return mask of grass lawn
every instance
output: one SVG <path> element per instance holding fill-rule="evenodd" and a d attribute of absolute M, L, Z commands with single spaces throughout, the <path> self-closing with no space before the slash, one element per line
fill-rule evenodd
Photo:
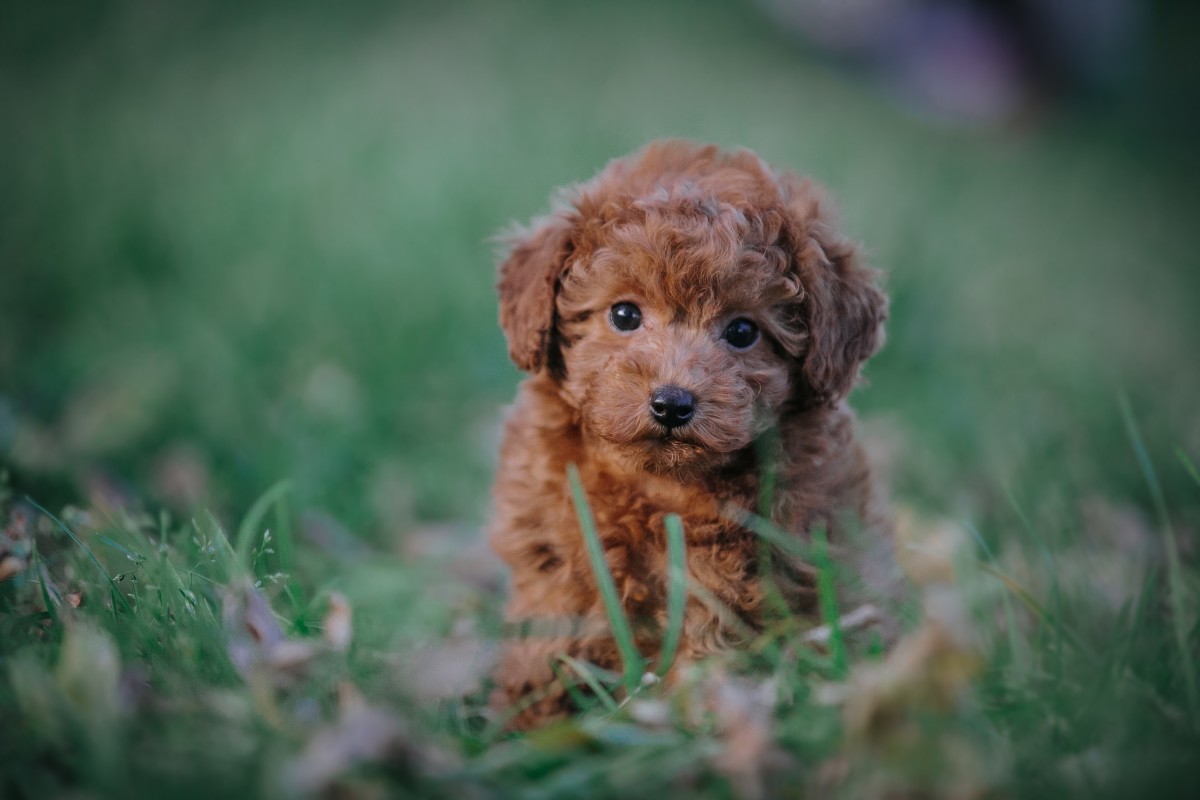
<path fill-rule="evenodd" d="M 0 42 L 0 747 L 0 797 L 339 796 L 723 797 L 918 794 L 1110 797 L 1192 795 L 1200 743 L 1200 473 L 1195 181 L 1194 127 L 1156 66 L 1112 102 L 1054 110 L 1011 131 L 949 131 L 905 113 L 875 87 L 804 52 L 746 3 L 469 4 L 228 7 L 118 2 L 66 12 L 44 4 L 7 4 Z M 544 210 L 552 188 L 590 176 L 609 159 L 665 134 L 751 147 L 772 163 L 813 175 L 839 198 L 844 224 L 889 276 L 889 342 L 852 398 L 904 518 L 926 611 L 913 617 L 901 664 L 837 628 L 823 644 L 792 624 L 770 629 L 748 652 L 709 666 L 672 696 L 649 684 L 617 709 L 621 679 L 578 665 L 576 678 L 597 684 L 595 708 L 574 722 L 527 737 L 510 736 L 485 712 L 479 672 L 499 635 L 504 582 L 480 543 L 500 416 L 518 381 L 496 323 L 491 235 Z M 1152 41 L 1173 47 L 1165 22 Z"/>

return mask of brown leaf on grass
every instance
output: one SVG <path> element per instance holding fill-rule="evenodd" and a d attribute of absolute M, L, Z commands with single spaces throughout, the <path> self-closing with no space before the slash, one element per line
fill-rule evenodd
<path fill-rule="evenodd" d="M 290 684 L 303 674 L 304 669 L 317 654 L 317 650 L 309 643 L 288 638 L 281 629 L 265 597 L 247 582 L 229 586 L 223 593 L 223 617 L 227 640 L 227 650 L 231 661 L 244 680 L 253 681 L 266 677 L 271 684 L 283 686 Z"/>
<path fill-rule="evenodd" d="M 969 639 L 969 626 L 956 593 L 950 588 L 927 592 L 925 620 L 915 632 L 903 638 L 882 664 L 861 667 L 851 678 L 845 710 L 848 734 L 859 737 L 888 736 L 890 727 L 902 719 L 908 711 L 932 711 L 942 713 L 952 711 L 964 699 L 971 678 L 977 674 L 983 662 Z"/>
<path fill-rule="evenodd" d="M 28 564 L 27 559 L 15 553 L 0 549 L 0 581 L 5 580 L 23 571 Z"/>
<path fill-rule="evenodd" d="M 684 717 L 689 719 L 693 725 L 700 725 L 709 720 L 714 723 L 721 747 L 712 757 L 713 766 L 729 779 L 737 797 L 748 800 L 765 797 L 767 772 L 790 761 L 774 742 L 773 718 L 778 687 L 774 679 L 763 681 L 735 675 L 719 667 L 706 674 L 693 670 L 681 676 L 675 702 L 682 705 Z M 663 709 L 655 707 L 652 719 L 661 717 Z"/>
<path fill-rule="evenodd" d="M 895 512 L 896 556 L 901 566 L 910 579 L 919 586 L 954 583 L 956 575 L 954 559 L 965 537 L 965 532 L 960 525 L 944 518 L 930 519 L 920 517 L 913 509 L 900 506 Z"/>
<path fill-rule="evenodd" d="M 868 628 L 881 622 L 883 615 L 878 608 L 870 604 L 865 604 L 840 617 L 838 621 L 839 628 L 844 632 Z M 832 635 L 832 628 L 828 625 L 821 625 L 804 633 L 800 640 L 805 642 L 822 645 L 827 644 Z"/>
<path fill-rule="evenodd" d="M 32 536 L 31 513 L 26 507 L 18 506 L 11 511 L 7 524 L 4 529 L 4 538 L 11 544 L 28 543 Z"/>
<path fill-rule="evenodd" d="M 23 507 L 16 507 L 12 512 L 0 538 L 0 582 L 21 572 L 28 566 L 32 545 L 32 531 L 28 512 Z"/>
<path fill-rule="evenodd" d="M 971 721 L 975 714 L 970 685 L 984 665 L 976 643 L 967 600 L 952 582 L 956 551 L 954 525 L 932 525 L 937 547 L 918 551 L 914 573 L 923 581 L 923 622 L 917 630 L 902 638 L 883 663 L 857 667 L 841 691 L 828 693 L 843 704 L 847 743 L 840 756 L 816 774 L 818 794 L 829 794 L 835 787 L 849 797 L 902 797 L 917 796 L 975 798 L 987 795 L 1007 761 L 1002 743 L 988 740 Z"/>
<path fill-rule="evenodd" d="M 340 593 L 334 592 L 329 595 L 329 607 L 324 618 L 322 628 L 323 636 L 327 644 L 335 651 L 344 652 L 349 648 L 352 636 L 352 612 L 351 607 L 346 597 Z"/>
<path fill-rule="evenodd" d="M 630 717 L 637 724 L 647 728 L 658 729 L 667 729 L 675 722 L 670 704 L 662 699 L 635 698 L 625 705 Z"/>
<path fill-rule="evenodd" d="M 323 794 L 336 790 L 338 778 L 355 767 L 370 763 L 387 763 L 413 773 L 440 775 L 455 765 L 456 761 L 448 752 L 415 742 L 403 721 L 392 715 L 369 705 L 354 685 L 343 681 L 338 690 L 338 718 L 334 723 L 318 730 L 300 753 L 284 765 L 280 778 L 285 792 L 291 795 Z"/>

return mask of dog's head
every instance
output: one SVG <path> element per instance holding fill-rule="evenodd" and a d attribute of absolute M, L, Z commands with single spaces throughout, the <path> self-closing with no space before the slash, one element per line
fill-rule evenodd
<path fill-rule="evenodd" d="M 672 140 L 653 143 L 633 156 L 610 163 L 594 180 L 568 191 L 557 210 L 511 238 L 511 249 L 499 268 L 500 318 L 514 363 L 530 373 L 543 372 L 559 383 L 562 397 L 577 411 L 587 433 L 611 444 L 634 464 L 658 472 L 711 468 L 725 462 L 793 411 L 838 403 L 853 387 L 860 365 L 880 345 L 887 303 L 852 245 L 834 230 L 820 192 L 806 181 L 772 171 L 755 154 Z"/>

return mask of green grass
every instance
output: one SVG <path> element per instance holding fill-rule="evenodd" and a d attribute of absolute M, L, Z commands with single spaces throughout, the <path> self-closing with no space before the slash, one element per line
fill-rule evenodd
<path fill-rule="evenodd" d="M 621 599 L 618 595 L 615 582 L 609 570 L 604 552 L 577 468 L 573 463 L 568 466 L 567 474 L 570 490 L 592 570 L 617 647 L 622 659 L 622 670 L 626 692 L 633 692 L 637 687 L 644 671 L 645 663 L 635 644 L 631 626 L 623 611 Z"/>
<path fill-rule="evenodd" d="M 663 639 L 662 651 L 656 671 L 660 677 L 665 675 L 674 664 L 683 629 L 687 598 L 686 540 L 680 517 L 676 514 L 669 514 L 664 519 L 667 536 L 668 568 L 667 607 L 667 621 Z"/>
<path fill-rule="evenodd" d="M 0 37 L 0 453 L 0 550 L 26 566 L 0 585 L 0 796 L 252 796 L 333 784 L 348 795 L 495 796 L 812 795 L 981 788 L 1021 796 L 1184 795 L 1200 737 L 1196 695 L 1200 424 L 1197 417 L 1194 128 L 1169 67 L 1183 26 L 1151 16 L 1150 71 L 1109 102 L 1057 109 L 1016 131 L 954 132 L 906 115 L 870 84 L 803 51 L 741 3 L 425 7 L 191 4 L 187 11 L 119 1 L 65 14 L 51 5 L 7 5 Z M 825 650 L 785 619 L 725 662 L 702 665 L 676 693 L 567 659 L 557 665 L 592 710 L 533 737 L 510 737 L 486 710 L 478 666 L 501 635 L 502 583 L 477 555 L 502 407 L 518 381 L 496 325 L 490 235 L 544 210 L 550 191 L 661 134 L 742 145 L 824 182 L 841 203 L 843 224 L 889 275 L 888 342 L 853 399 L 897 503 L 963 530 L 951 635 L 889 690 L 869 640 L 848 629 Z M 668 527 L 673 631 L 687 602 L 720 603 L 684 578 L 682 535 Z M 338 641 L 337 595 L 353 610 L 349 647 Z M 787 535 L 756 522 L 766 550 Z"/>

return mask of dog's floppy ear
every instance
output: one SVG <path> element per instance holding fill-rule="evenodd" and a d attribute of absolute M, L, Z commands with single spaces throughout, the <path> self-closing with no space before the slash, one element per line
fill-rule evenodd
<path fill-rule="evenodd" d="M 801 369 L 804 385 L 800 390 L 810 403 L 832 405 L 847 395 L 854 386 L 861 363 L 875 353 L 884 341 L 883 323 L 887 316 L 887 299 L 875 282 L 878 273 L 865 267 L 855 245 L 837 233 L 820 191 L 809 182 L 785 176 L 782 181 L 789 213 L 788 231 L 796 271 L 803 291 L 802 312 L 808 336 Z"/>
<path fill-rule="evenodd" d="M 500 300 L 499 321 L 507 340 L 511 359 L 521 370 L 535 373 L 546 366 L 550 357 L 551 341 L 555 324 L 555 301 L 558 285 L 572 251 L 571 236 L 575 225 L 567 214 L 559 212 L 537 221 L 530 227 L 505 237 L 510 249 L 498 269 L 498 289 Z"/>

